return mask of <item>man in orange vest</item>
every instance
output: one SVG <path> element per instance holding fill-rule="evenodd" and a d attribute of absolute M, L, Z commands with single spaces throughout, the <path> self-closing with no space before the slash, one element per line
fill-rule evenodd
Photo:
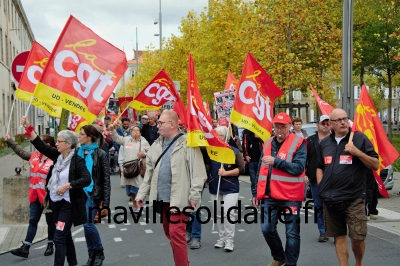
<path fill-rule="evenodd" d="M 261 201 L 261 229 L 268 246 L 270 247 L 273 260 L 268 266 L 279 266 L 284 264 L 288 266 L 296 265 L 299 256 L 300 248 L 300 213 L 301 203 L 304 198 L 305 178 L 306 150 L 306 144 L 304 138 L 295 134 L 290 134 L 291 118 L 285 113 L 278 113 L 273 119 L 275 136 L 269 139 L 265 142 L 261 156 L 257 185 L 257 196 L 251 200 L 256 208 L 259 206 L 259 201 Z M 285 224 L 286 232 L 286 249 L 283 248 L 281 240 L 277 231 L 277 226 L 278 220 Z"/>

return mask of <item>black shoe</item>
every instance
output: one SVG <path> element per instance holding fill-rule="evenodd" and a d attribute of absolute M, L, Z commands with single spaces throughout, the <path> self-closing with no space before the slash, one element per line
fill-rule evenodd
<path fill-rule="evenodd" d="M 48 242 L 47 247 L 45 251 L 44 256 L 49 256 L 53 254 L 54 252 L 54 245 L 53 243 L 49 243 Z"/>
<path fill-rule="evenodd" d="M 83 266 L 89 266 L 93 265 L 94 260 L 95 256 L 94 257 L 94 252 L 88 252 L 88 257 L 89 255 L 88 262 L 87 260 L 86 264 L 82 265 Z"/>
<path fill-rule="evenodd" d="M 24 244 L 19 248 L 11 250 L 11 253 L 14 255 L 19 256 L 24 258 L 28 258 L 29 254 L 30 245 Z"/>
<path fill-rule="evenodd" d="M 95 258 L 93 266 L 101 266 L 105 258 L 103 250 L 98 250 L 100 251 L 96 251 L 94 257 L 95 255 Z"/>

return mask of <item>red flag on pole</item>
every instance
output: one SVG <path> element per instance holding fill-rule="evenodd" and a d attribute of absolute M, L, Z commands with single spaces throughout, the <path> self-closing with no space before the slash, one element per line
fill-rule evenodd
<path fill-rule="evenodd" d="M 245 62 L 238 89 L 236 91 L 235 99 L 231 115 L 231 122 L 237 125 L 245 128 L 255 133 L 264 141 L 270 137 L 272 129 L 273 108 L 275 99 L 284 93 L 278 88 L 270 77 L 250 53 L 248 53 Z"/>
<path fill-rule="evenodd" d="M 105 105 L 118 82 L 125 72 L 128 66 L 125 53 L 101 38 L 91 30 L 75 18 L 70 16 L 56 44 L 41 78 L 36 87 L 34 96 L 38 98 L 66 109 L 74 113 L 82 116 L 88 123 L 92 123 Z"/>
<path fill-rule="evenodd" d="M 235 163 L 235 154 L 228 144 L 219 140 L 217 132 L 213 128 L 211 119 L 206 116 L 206 112 L 203 105 L 198 85 L 194 67 L 194 63 L 190 54 L 189 55 L 188 85 L 187 99 L 188 99 L 188 116 L 187 139 L 187 145 L 190 147 L 206 146 L 209 158 L 217 162 L 231 164 Z"/>
<path fill-rule="evenodd" d="M 322 115 L 328 115 L 328 117 L 333 109 L 334 111 L 334 108 L 330 105 L 321 99 L 317 93 L 314 89 L 312 85 L 310 83 L 310 87 L 318 105 L 320 110 L 321 110 Z"/>
<path fill-rule="evenodd" d="M 17 98 L 26 102 L 30 102 L 34 94 L 35 88 L 42 75 L 44 69 L 48 61 L 50 56 L 50 52 L 41 45 L 38 42 L 34 41 L 32 46 L 19 83 L 16 93 Z M 60 117 L 61 115 L 62 108 L 51 104 L 42 99 L 34 98 L 31 104 L 47 112 L 50 116 Z"/>
<path fill-rule="evenodd" d="M 161 108 L 165 103 L 169 101 L 173 102 L 177 102 L 180 97 L 171 78 L 170 78 L 163 68 L 148 84 L 135 98 L 130 104 L 130 108 L 131 107 L 136 110 L 157 110 Z"/>
<path fill-rule="evenodd" d="M 375 152 L 379 155 L 379 169 L 373 172 L 376 180 L 378 184 L 378 188 L 381 195 L 388 198 L 389 196 L 383 183 L 380 177 L 380 172 L 399 158 L 399 154 L 387 138 L 385 130 L 379 118 L 373 103 L 365 86 L 363 85 L 356 110 L 353 123 L 352 132 L 358 131 L 364 133 L 369 139 L 374 147 Z"/>
<path fill-rule="evenodd" d="M 238 81 L 229 70 L 228 73 L 228 74 L 226 82 L 225 89 L 223 90 L 228 90 L 232 89 L 236 90 L 237 86 L 239 82 Z"/>

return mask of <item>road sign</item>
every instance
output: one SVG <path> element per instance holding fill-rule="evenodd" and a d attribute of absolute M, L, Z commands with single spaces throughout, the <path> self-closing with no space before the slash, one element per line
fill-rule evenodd
<path fill-rule="evenodd" d="M 24 70 L 24 67 L 26 63 L 30 52 L 29 51 L 26 51 L 19 53 L 13 60 L 11 64 L 11 70 L 12 76 L 15 81 L 19 83 L 21 77 Z"/>

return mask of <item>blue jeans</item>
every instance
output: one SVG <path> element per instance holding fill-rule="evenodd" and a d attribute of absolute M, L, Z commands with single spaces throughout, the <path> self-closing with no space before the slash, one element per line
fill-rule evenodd
<path fill-rule="evenodd" d="M 285 201 L 268 198 L 261 201 L 261 212 L 260 216 L 261 222 L 261 230 L 266 241 L 271 251 L 271 255 L 274 260 L 281 261 L 286 260 L 286 266 L 296 265 L 300 251 L 300 217 L 301 201 Z M 286 233 L 286 246 L 284 251 L 281 240 L 277 231 L 277 227 L 278 221 L 285 223 Z M 291 211 L 292 215 L 289 215 Z"/>
<path fill-rule="evenodd" d="M 324 222 L 323 213 L 323 205 L 319 195 L 318 185 L 316 181 L 311 181 L 310 179 L 310 184 L 312 195 L 314 206 L 314 215 L 318 216 L 317 217 L 318 228 L 320 233 L 321 234 L 325 234 Z"/>
<path fill-rule="evenodd" d="M 254 196 L 255 196 L 256 192 L 256 182 L 257 178 L 258 164 L 260 163 L 256 162 L 248 162 L 248 166 L 250 178 L 251 184 L 251 191 Z"/>
<path fill-rule="evenodd" d="M 84 229 L 84 235 L 85 235 L 88 252 L 98 251 L 103 250 L 103 248 L 99 233 L 94 223 L 94 219 L 97 212 L 97 208 L 100 206 L 100 202 L 94 201 L 96 202 L 92 202 L 88 197 L 86 200 L 86 205 L 85 203 L 86 208 L 87 220 L 88 222 L 83 225 Z M 89 208 L 92 208 L 91 212 L 89 212 Z"/>
<path fill-rule="evenodd" d="M 40 203 L 38 198 L 36 201 L 30 204 L 30 216 L 28 228 L 26 237 L 24 242 L 22 243 L 26 244 L 31 245 L 37 231 L 37 227 L 41 217 L 41 215 L 43 211 L 43 207 Z M 53 214 L 49 212 L 45 214 L 46 220 L 48 227 L 48 242 L 52 244 L 54 236 L 55 229 L 55 225 L 53 217 Z"/>
<path fill-rule="evenodd" d="M 197 218 L 196 215 L 197 212 L 198 214 L 201 221 L 201 211 L 196 211 L 196 212 L 192 212 L 192 214 L 194 217 L 194 219 L 189 218 L 188 223 L 186 227 L 186 232 L 191 233 L 192 237 L 192 239 L 200 239 L 201 241 L 201 224 Z"/>
<path fill-rule="evenodd" d="M 75 248 L 71 233 L 72 221 L 72 210 L 71 203 L 63 199 L 63 200 L 55 202 L 51 202 L 52 209 L 54 220 L 56 224 L 56 228 L 54 237 L 55 253 L 54 262 L 54 266 L 63 266 L 65 261 L 66 256 L 69 265 L 77 265 L 77 262 Z"/>

